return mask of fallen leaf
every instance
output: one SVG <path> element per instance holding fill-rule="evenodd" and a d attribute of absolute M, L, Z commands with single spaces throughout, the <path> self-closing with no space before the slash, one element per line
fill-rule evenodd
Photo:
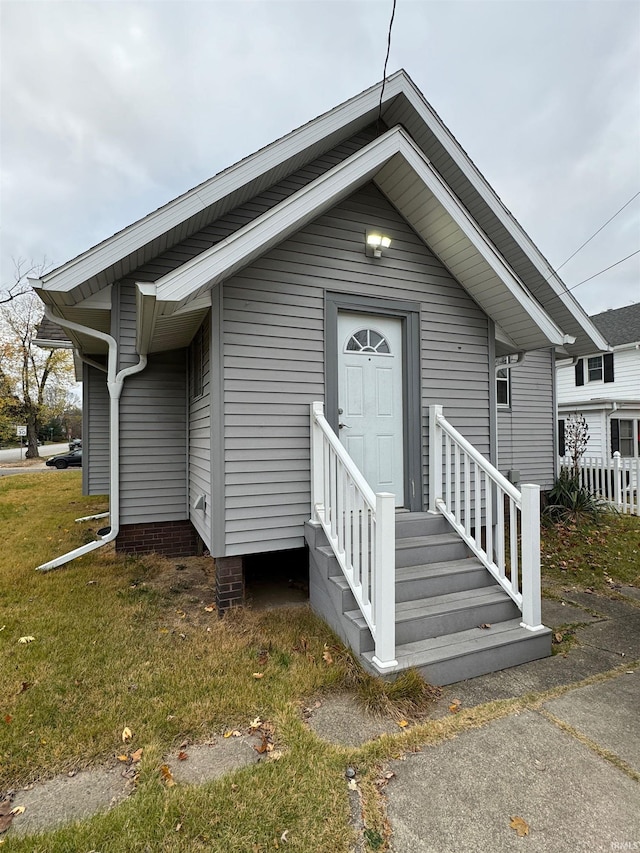
<path fill-rule="evenodd" d="M 523 837 L 529 835 L 529 826 L 524 819 L 518 816 L 511 816 L 510 827 L 516 831 L 518 837 Z"/>
<path fill-rule="evenodd" d="M 204 609 L 207 612 L 213 612 L 215 609 L 215 605 L 207 605 L 209 606 L 205 606 Z"/>
<path fill-rule="evenodd" d="M 482 629 L 489 629 L 491 628 L 491 624 L 489 623 L 482 623 L 479 627 Z"/>
<path fill-rule="evenodd" d="M 404 728 L 408 727 L 409 723 L 405 720 L 403 719 L 399 721 L 398 722 L 398 726 L 402 728 Z"/>
<path fill-rule="evenodd" d="M 264 673 L 260 672 L 255 672 L 254 671 L 253 676 L 255 679 L 261 679 L 264 677 Z"/>
<path fill-rule="evenodd" d="M 129 758 L 130 757 L 126 754 L 121 754 L 117 756 L 117 760 L 121 762 L 128 762 Z"/>
<path fill-rule="evenodd" d="M 140 761 L 143 753 L 143 748 L 139 748 L 139 749 L 132 753 L 131 755 L 131 759 L 133 763 L 136 763 Z"/>
<path fill-rule="evenodd" d="M 7 799 L 0 802 L 0 833 L 4 833 L 11 825 L 14 816 L 12 812 L 10 799 Z"/>
<path fill-rule="evenodd" d="M 188 758 L 188 754 L 183 750 L 181 750 L 178 754 L 178 760 L 183 761 L 187 760 Z"/>
<path fill-rule="evenodd" d="M 22 682 L 20 689 L 17 695 L 19 695 L 27 691 L 32 685 L 31 683 L 27 682 Z"/>
<path fill-rule="evenodd" d="M 333 659 L 329 651 L 328 646 L 325 642 L 324 646 L 324 650 L 322 656 L 323 660 L 329 665 L 333 664 Z"/>
<path fill-rule="evenodd" d="M 287 836 L 289 832 L 289 830 L 287 829 L 282 833 L 280 841 L 281 839 L 281 841 L 286 843 L 288 841 Z"/>
<path fill-rule="evenodd" d="M 181 830 L 182 826 L 182 822 L 178 822 L 175 827 L 175 831 L 177 832 Z"/>
<path fill-rule="evenodd" d="M 554 643 L 559 644 L 563 641 L 564 637 L 562 633 L 561 632 L 557 632 L 553 635 L 553 639 Z"/>
<path fill-rule="evenodd" d="M 268 751 L 270 746 L 273 750 L 273 746 L 268 742 L 267 736 L 263 735 L 262 740 L 260 746 L 254 747 L 254 748 L 260 755 Z"/>
<path fill-rule="evenodd" d="M 167 764 L 163 764 L 160 768 L 160 772 L 163 780 L 168 788 L 176 785 L 175 781 L 170 769 Z"/>
<path fill-rule="evenodd" d="M 13 720 L 13 718 L 10 714 L 6 714 L 4 718 L 5 723 L 7 724 L 11 724 Z"/>
<path fill-rule="evenodd" d="M 258 716 L 254 718 L 254 719 L 249 725 L 249 727 L 250 731 L 254 731 L 260 728 L 262 722 L 260 717 Z"/>
<path fill-rule="evenodd" d="M 358 790 L 358 786 L 356 780 L 351 778 L 348 782 L 348 789 L 351 790 Z"/>
<path fill-rule="evenodd" d="M 276 761 L 281 759 L 283 755 L 283 753 L 279 750 L 277 750 L 273 749 L 270 753 L 269 751 L 268 758 L 272 761 Z"/>
<path fill-rule="evenodd" d="M 179 609 L 175 611 L 180 617 L 181 618 L 185 618 L 186 616 L 186 615 L 185 611 Z"/>
<path fill-rule="evenodd" d="M 449 711 L 452 713 L 456 713 L 460 711 L 461 707 L 461 700 L 457 698 L 454 698 L 449 706 Z"/>
<path fill-rule="evenodd" d="M 27 635 L 19 638 L 17 643 L 23 644 L 27 644 L 32 642 L 36 640 L 34 636 Z"/>
<path fill-rule="evenodd" d="M 17 806 L 12 809 L 10 813 L 14 816 L 20 815 L 24 813 L 25 811 L 25 807 L 23 806 Z"/>
<path fill-rule="evenodd" d="M 125 727 L 122 732 L 122 733 L 121 737 L 123 742 L 126 742 L 132 739 L 132 732 L 129 727 Z"/>
<path fill-rule="evenodd" d="M 228 730 L 224 732 L 223 736 L 225 739 L 231 737 L 233 733 L 233 731 L 232 730 Z"/>

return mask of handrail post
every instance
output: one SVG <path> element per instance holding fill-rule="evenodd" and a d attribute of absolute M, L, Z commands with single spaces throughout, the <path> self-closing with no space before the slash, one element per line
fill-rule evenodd
<path fill-rule="evenodd" d="M 388 670 L 398 665 L 395 656 L 395 495 L 387 493 L 377 493 L 376 500 L 375 561 L 374 566 L 374 620 L 376 627 L 375 652 L 373 662 L 379 670 Z"/>
<path fill-rule="evenodd" d="M 540 486 L 535 484 L 522 484 L 521 489 L 521 554 L 522 576 L 522 627 L 532 631 L 538 631 L 544 628 L 541 621 L 541 588 L 540 565 Z"/>
<path fill-rule="evenodd" d="M 617 509 L 622 509 L 622 482 L 621 459 L 621 455 L 619 451 L 615 451 L 613 455 L 613 477 L 614 503 Z"/>
<path fill-rule="evenodd" d="M 437 501 L 442 499 L 442 433 L 437 418 L 443 415 L 443 405 L 435 404 L 429 406 L 429 512 L 437 512 Z"/>
<path fill-rule="evenodd" d="M 323 439 L 322 432 L 317 422 L 317 416 L 324 416 L 324 403 L 316 401 L 310 404 L 311 424 L 310 436 L 311 444 L 311 511 L 310 522 L 318 525 L 317 506 L 325 507 L 323 464 L 324 466 Z"/>

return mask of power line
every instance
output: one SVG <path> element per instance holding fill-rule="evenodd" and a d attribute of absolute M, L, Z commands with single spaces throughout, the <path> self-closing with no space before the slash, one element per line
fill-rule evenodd
<path fill-rule="evenodd" d="M 627 256 L 612 264 L 606 268 L 600 271 L 570 287 L 566 288 L 568 292 L 569 291 L 573 290 L 585 283 L 597 277 L 634 256 L 640 253 L 640 248 Z"/>
<path fill-rule="evenodd" d="M 555 274 L 574 257 L 580 251 L 612 221 L 630 204 L 640 195 L 640 191 L 638 191 L 596 231 L 561 264 L 554 271 Z M 579 285 L 575 285 L 576 288 Z"/>
<path fill-rule="evenodd" d="M 383 96 L 386 83 L 386 74 L 388 61 L 390 53 L 392 28 L 396 9 L 396 4 L 397 0 L 393 0 L 392 11 L 388 29 L 387 44 L 387 50 L 383 70 L 383 77 L 380 97 L 378 117 L 376 121 L 378 133 L 379 131 L 379 124 L 381 119 Z"/>

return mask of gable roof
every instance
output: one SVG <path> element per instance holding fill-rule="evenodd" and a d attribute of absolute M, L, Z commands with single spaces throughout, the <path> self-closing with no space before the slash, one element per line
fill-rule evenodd
<path fill-rule="evenodd" d="M 640 342 L 640 302 L 617 309 L 610 310 L 591 316 L 593 322 L 611 346 L 618 346 L 623 344 Z"/>
<path fill-rule="evenodd" d="M 471 218 L 475 226 L 494 247 L 527 300 L 539 307 L 534 313 L 547 315 L 547 325 L 577 339 L 566 347 L 574 356 L 607 348 L 607 344 L 593 324 L 433 110 L 403 70 L 388 77 L 383 91 L 381 82 L 243 160 L 34 282 L 43 300 L 62 309 L 94 295 L 104 287 L 133 272 L 139 266 L 194 233 L 334 147 L 341 140 L 377 121 L 380 101 L 383 127 L 403 128 L 409 151 L 408 141 L 421 156 L 423 173 L 427 166 L 433 174 L 441 176 L 456 202 L 456 224 Z M 415 228 L 419 214 L 409 193 L 400 193 L 401 186 L 391 174 L 392 166 L 385 166 L 386 172 L 376 183 Z M 158 281 L 158 296 L 168 294 L 172 274 Z M 181 294 L 177 289 L 174 294 L 180 301 L 198 293 L 197 288 Z M 504 291 L 494 293 L 492 306 L 499 307 Z M 560 345 L 555 334 L 546 337 L 546 344 Z M 238 257 L 238 267 L 251 261 L 250 255 Z M 499 322 L 492 309 L 484 305 L 486 312 Z M 201 270 L 207 269 L 207 259 L 200 258 Z M 219 256 L 227 251 L 220 245 Z"/>

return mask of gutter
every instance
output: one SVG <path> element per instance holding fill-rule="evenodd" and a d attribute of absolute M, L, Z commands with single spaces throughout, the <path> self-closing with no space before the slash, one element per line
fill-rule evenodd
<path fill-rule="evenodd" d="M 138 363 L 117 372 L 118 345 L 111 335 L 62 318 L 53 314 L 48 306 L 45 306 L 45 318 L 63 327 L 98 339 L 108 344 L 107 385 L 110 401 L 110 507 L 111 525 L 108 533 L 98 539 L 37 567 L 38 571 L 47 572 L 114 541 L 118 535 L 120 526 L 119 509 L 120 484 L 119 471 L 119 429 L 120 399 L 125 379 L 134 374 L 143 371 L 147 364 L 147 355 L 140 355 Z"/>

